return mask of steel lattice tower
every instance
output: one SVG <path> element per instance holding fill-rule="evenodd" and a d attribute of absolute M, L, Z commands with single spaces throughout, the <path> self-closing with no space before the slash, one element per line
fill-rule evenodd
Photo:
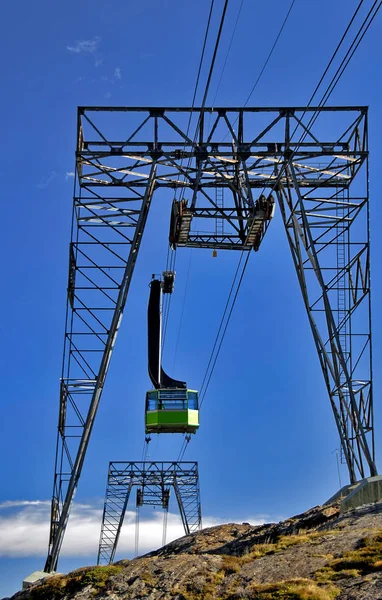
<path fill-rule="evenodd" d="M 137 487 L 141 493 L 141 505 L 160 506 L 165 502 L 168 509 L 168 498 L 166 494 L 173 487 L 177 501 L 185 533 L 187 535 L 200 529 L 202 521 L 201 514 L 198 469 L 197 462 L 144 462 L 110 462 L 98 555 L 97 564 L 113 562 L 128 502 L 133 488 Z"/>
<path fill-rule="evenodd" d="M 277 108 L 210 108 L 80 107 L 78 111 L 76 187 L 74 197 L 66 328 L 49 549 L 45 570 L 51 572 L 56 566 L 74 492 L 77 486 L 121 319 L 154 191 L 165 187 L 185 201 L 173 245 L 246 251 L 257 250 L 269 224 L 259 213 L 259 197 L 277 198 L 340 438 L 351 482 L 370 474 L 375 476 L 371 339 L 367 107 Z M 190 111 L 198 125 L 198 137 L 192 140 L 186 133 Z M 199 233 L 200 222 L 209 227 L 209 232 Z"/>

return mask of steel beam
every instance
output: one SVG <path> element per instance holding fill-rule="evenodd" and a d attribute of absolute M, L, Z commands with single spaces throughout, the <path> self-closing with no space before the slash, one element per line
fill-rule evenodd
<path fill-rule="evenodd" d="M 55 569 L 75 490 L 77 486 L 121 319 L 154 190 L 160 188 L 168 189 L 171 199 L 184 200 L 188 211 L 180 245 L 216 249 L 257 250 L 270 222 L 256 220 L 256 205 L 263 194 L 267 199 L 276 194 L 329 395 L 351 481 L 375 471 L 371 342 L 367 117 L 367 107 L 342 107 L 245 107 L 192 108 L 178 107 L 79 107 L 78 114 L 76 185 L 73 208 L 73 223 L 69 256 L 68 295 L 63 367 L 60 388 L 59 418 L 48 559 L 45 566 L 46 572 Z M 186 133 L 190 114 L 201 125 L 197 142 Z"/>
<path fill-rule="evenodd" d="M 113 562 L 117 547 L 129 498 L 133 487 L 137 487 L 140 491 L 140 505 L 161 506 L 163 503 L 164 491 L 170 488 L 174 489 L 185 533 L 187 535 L 200 529 L 202 524 L 199 486 L 198 467 L 197 462 L 159 462 L 143 461 L 141 462 L 111 462 L 109 465 L 107 486 L 98 554 L 97 564 L 108 564 Z"/>

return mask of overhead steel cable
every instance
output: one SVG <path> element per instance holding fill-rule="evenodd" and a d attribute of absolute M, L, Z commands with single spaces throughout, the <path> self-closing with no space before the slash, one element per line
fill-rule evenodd
<path fill-rule="evenodd" d="M 376 16 L 382 5 L 382 0 L 375 0 L 335 73 L 325 91 L 317 108 L 324 106 L 330 96 L 334 90 L 362 40 Z M 249 257 L 249 252 L 247 257 L 224 329 L 214 358 L 212 360 L 212 355 L 216 347 L 218 336 L 221 330 L 223 319 L 227 309 L 227 303 L 225 309 L 213 350 L 211 354 L 207 369 L 212 362 L 212 366 L 208 375 L 206 370 L 202 385 L 203 389 L 200 400 L 199 409 L 202 406 L 220 351 L 233 309 L 242 281 Z M 332 56 L 309 101 L 308 106 L 310 106 L 315 96 L 343 43 L 364 1 L 365 0 L 361 0 Z M 301 145 L 307 134 L 306 129 L 302 134 L 296 147 L 286 163 L 289 164 L 292 160 L 294 155 Z M 281 178 L 286 165 L 284 165 L 279 174 L 276 181 L 272 187 L 272 192 L 278 184 Z M 309 122 L 308 127 L 315 122 L 318 116 L 318 110 L 315 110 Z M 184 442 L 181 452 L 182 458 L 184 454 L 187 446 Z M 298 124 L 292 134 L 292 138 L 298 128 Z M 293 6 L 293 1 L 287 16 L 288 17 Z M 285 18 L 282 28 L 285 26 L 286 20 Z M 305 109 L 303 116 L 307 113 Z M 229 296 L 232 292 L 232 285 Z"/>
<path fill-rule="evenodd" d="M 325 104 L 338 82 L 346 67 L 349 63 L 355 51 L 358 47 L 360 42 L 374 18 L 376 13 L 374 14 L 365 31 L 345 65 L 340 74 L 339 73 L 357 38 L 364 27 L 371 13 L 378 1 L 379 0 L 375 0 L 371 9 L 366 17 L 341 62 L 336 72 L 332 78 L 318 104 L 317 109 L 321 107 Z M 325 69 L 308 102 L 307 107 L 308 109 L 310 107 L 332 64 L 342 45 L 357 15 L 365 0 L 360 0 L 358 5 L 352 16 Z M 307 129 L 315 122 L 318 117 L 319 112 L 316 109 L 313 113 L 307 125 Z M 293 152 L 295 153 L 299 148 L 301 144 L 305 139 L 307 135 L 306 129 L 302 134 Z M 292 134 L 292 139 L 298 128 L 298 124 L 297 124 Z M 304 110 L 300 119 L 301 122 L 307 111 Z M 381 1 L 380 3 L 376 12 L 380 9 Z M 329 94 L 328 93 L 331 87 L 332 88 Z"/>
<path fill-rule="evenodd" d="M 231 37 L 227 52 L 225 58 L 220 76 L 215 94 L 212 103 L 213 107 L 217 96 L 226 66 L 233 42 L 237 27 L 242 9 L 244 1 L 245 0 L 241 0 L 241 4 L 240 4 L 238 12 L 233 31 Z"/>
<path fill-rule="evenodd" d="M 244 274 L 249 258 L 249 252 L 246 259 L 229 313 L 219 342 L 219 337 L 222 330 L 224 321 L 228 308 L 236 279 L 240 266 L 243 255 L 242 252 L 234 277 L 217 334 L 202 383 L 199 408 L 203 404 L 211 379 L 224 339 Z M 325 97 L 334 81 L 334 87 L 330 91 L 329 95 L 333 90 L 339 79 L 362 39 L 380 7 L 382 0 L 376 10 L 348 60 L 336 81 L 335 79 L 348 55 L 353 45 L 366 23 L 378 0 L 373 5 L 363 23 L 357 35 L 331 82 L 323 97 L 325 103 L 328 97 Z M 331 58 L 311 97 L 308 107 L 312 101 L 336 56 L 364 1 L 365 0 L 361 0 Z M 245 103 L 247 104 L 262 75 L 288 19 L 294 4 L 295 0 L 293 0 L 266 61 Z M 306 136 L 306 132 L 303 132 L 298 144 L 302 143 Z M 278 182 L 281 177 L 282 171 L 278 177 Z M 318 114 L 316 110 L 313 117 Z"/>
<path fill-rule="evenodd" d="M 194 142 L 196 141 L 196 139 L 200 125 L 204 110 L 207 98 L 212 77 L 214 69 L 217 54 L 219 46 L 224 23 L 229 0 L 225 0 L 225 1 L 221 17 L 217 36 L 215 44 L 212 58 L 207 80 L 201 106 L 201 110 L 199 116 Z"/>
<path fill-rule="evenodd" d="M 224 24 L 229 0 L 225 0 L 221 16 L 213 53 L 206 83 L 200 110 L 193 141 L 193 145 L 195 146 L 203 116 L 214 69 Z M 210 23 L 213 7 L 213 2 L 212 0 L 203 47 L 201 59 L 198 72 L 197 81 L 194 92 L 193 103 L 195 102 L 196 95 L 201 69 Z M 166 320 L 165 321 L 163 344 L 164 344 L 165 337 L 169 312 L 168 308 Z M 187 172 L 189 171 L 192 160 L 192 156 L 190 156 L 187 166 Z M 189 127 L 191 122 L 192 112 L 191 110 L 189 120 Z M 185 181 L 185 174 L 182 179 Z M 171 304 L 171 298 L 168 303 Z"/>
<path fill-rule="evenodd" d="M 225 0 L 221 16 L 213 53 L 209 70 L 205 88 L 203 96 L 200 110 L 197 124 L 193 140 L 193 145 L 197 144 L 196 143 L 200 127 L 204 112 L 206 102 L 211 82 L 218 50 L 220 42 L 227 10 L 229 0 Z M 187 172 L 190 168 L 192 160 L 192 156 L 190 156 L 187 167 Z M 190 117 L 192 114 L 191 110 Z M 185 181 L 185 175 L 184 178 Z"/>
<path fill-rule="evenodd" d="M 376 16 L 382 5 L 382 0 L 375 0 L 351 44 L 337 69 L 320 101 L 318 108 L 324 106 L 337 85 L 339 81 L 351 60 L 374 19 Z M 318 111 L 316 111 L 311 118 L 309 122 L 308 127 L 315 122 L 318 116 Z M 361 1 L 353 17 L 351 22 L 353 21 L 355 15 L 358 11 L 364 0 Z M 308 133 L 304 132 L 304 140 L 307 134 Z M 375 12 L 373 11 L 376 6 Z M 313 99 L 315 92 L 312 97 Z M 346 31 L 343 37 L 344 38 Z M 327 72 L 327 69 L 324 74 Z"/>
<path fill-rule="evenodd" d="M 352 17 L 343 34 L 338 44 L 319 81 L 308 102 L 307 107 L 309 107 L 313 101 L 314 98 L 326 75 L 328 72 L 336 56 L 339 51 L 341 46 L 353 23 L 361 7 L 365 0 L 360 0 L 358 6 L 354 12 Z"/>
<path fill-rule="evenodd" d="M 239 280 L 228 314 L 222 334 L 216 351 L 214 356 L 212 360 L 212 353 L 209 365 L 211 361 L 213 362 L 207 377 L 207 370 L 205 377 L 205 386 L 201 395 L 199 406 L 200 409 L 203 404 L 211 379 L 213 373 L 218 359 L 225 336 L 232 314 L 238 295 L 243 279 L 247 266 L 249 260 L 250 252 L 247 252 L 247 256 L 243 266 Z M 223 322 L 223 317 L 219 328 L 219 332 L 220 332 Z M 215 341 L 214 348 L 215 348 L 217 344 L 218 336 L 217 336 Z M 235 278 L 237 274 L 236 272 Z"/>
<path fill-rule="evenodd" d="M 281 26 L 271 48 L 265 61 L 260 71 L 250 92 L 244 104 L 244 108 L 247 105 L 261 78 L 271 58 L 274 51 L 288 20 L 293 7 L 296 0 L 292 0 L 288 10 Z M 233 127 L 238 122 L 238 118 L 233 122 Z M 228 132 L 223 139 L 223 141 L 228 137 Z"/>
<path fill-rule="evenodd" d="M 191 267 L 192 253 L 192 248 L 190 248 L 188 266 L 186 275 L 186 279 L 183 297 L 181 309 L 180 319 L 179 320 L 177 337 L 175 347 L 173 362 L 173 369 L 174 369 L 176 361 L 177 352 L 179 344 L 184 312 L 187 294 L 188 289 L 188 285 Z"/>
<path fill-rule="evenodd" d="M 177 460 L 178 462 L 181 461 L 185 451 L 187 445 L 187 441 L 185 435 L 182 442 L 182 444 Z"/>
<path fill-rule="evenodd" d="M 198 71 L 196 80 L 192 102 L 191 107 L 194 108 L 201 72 L 204 59 L 205 50 L 209 32 L 211 20 L 214 4 L 214 0 L 211 1 L 209 14 L 204 39 L 202 51 L 199 63 Z M 188 138 L 193 113 L 190 111 L 187 129 L 186 133 Z M 180 164 L 181 168 L 183 164 L 183 159 L 182 159 Z M 186 148 L 186 141 L 185 146 Z"/>
<path fill-rule="evenodd" d="M 215 65 L 216 58 L 219 46 L 224 23 L 229 0 L 225 0 L 220 20 L 219 27 L 209 70 L 201 105 L 198 119 L 193 140 L 193 145 L 197 144 L 196 143 L 200 127 L 204 113 L 210 85 Z M 190 156 L 187 167 L 189 171 L 192 160 L 192 156 Z"/>
<path fill-rule="evenodd" d="M 249 258 L 249 251 L 240 276 L 238 287 L 237 287 L 231 307 L 229 311 L 227 320 L 224 327 L 224 321 L 229 307 L 235 284 L 244 254 L 242 251 L 238 264 L 231 286 L 223 313 L 213 347 L 204 376 L 200 392 L 201 394 L 200 407 L 202 406 L 220 352 L 232 313 L 248 262 Z M 291 13 L 295 0 L 292 0 L 285 17 L 266 59 L 252 88 L 245 102 L 244 107 L 248 103 L 262 76 L 274 51 Z M 219 342 L 219 337 L 223 328 L 223 333 Z"/>
<path fill-rule="evenodd" d="M 284 29 L 295 2 L 295 0 L 292 0 L 287 13 L 282 24 L 273 44 L 270 51 L 256 80 L 244 104 L 244 108 L 249 101 L 261 78 L 265 70 L 274 51 L 281 35 Z"/>
<path fill-rule="evenodd" d="M 164 315 L 164 320 L 163 318 L 164 323 L 162 341 L 162 352 L 163 352 L 166 336 L 170 310 L 172 294 L 168 294 L 169 297 L 167 303 L 165 298 L 163 311 Z M 176 259 L 176 250 L 171 257 L 169 267 L 165 270 L 175 271 Z"/>
<path fill-rule="evenodd" d="M 243 266 L 237 286 L 229 310 L 228 309 L 233 291 L 235 282 L 237 277 L 242 259 L 244 255 L 244 251 L 242 251 L 227 300 L 213 348 L 210 357 L 205 373 L 200 391 L 199 411 L 200 410 L 204 402 L 209 386 L 222 346 L 235 305 L 249 260 L 250 252 L 247 252 L 247 256 Z M 191 436 L 186 435 L 183 441 L 179 455 L 177 460 L 181 462 L 187 449 L 188 445 L 191 440 Z M 224 321 L 227 311 L 229 312 L 224 325 Z M 220 337 L 221 330 L 222 332 Z"/>
<path fill-rule="evenodd" d="M 202 116 L 207 98 L 212 76 L 223 27 L 228 4 L 228 0 L 225 0 L 225 2 L 220 20 L 218 32 L 214 47 L 214 50 L 210 66 L 207 80 L 203 96 L 202 105 L 202 110 L 200 111 L 193 142 L 195 146 L 199 130 Z M 209 32 L 214 4 L 214 0 L 211 0 L 210 8 L 203 45 L 193 97 L 192 107 L 193 109 L 195 103 L 204 57 Z M 171 300 L 171 295 L 166 307 L 165 306 L 164 331 L 162 341 L 162 349 L 163 351 L 166 336 Z M 169 254 L 170 254 L 170 270 L 175 268 L 176 254 L 174 251 L 174 258 L 172 258 L 172 253 L 167 252 L 167 266 L 169 263 Z M 192 110 L 190 113 L 187 129 L 187 138 L 191 126 L 192 114 Z M 192 158 L 190 158 L 186 169 L 189 170 Z M 183 160 L 182 158 L 180 165 L 183 166 Z M 183 176 L 183 182 L 186 178 L 185 174 Z M 186 147 L 186 143 L 185 141 L 184 150 Z M 188 441 L 184 443 L 187 445 Z M 183 450 L 183 455 L 184 453 L 185 447 Z"/>
<path fill-rule="evenodd" d="M 190 441 L 191 441 L 191 435 L 187 434 L 186 434 L 183 441 L 180 452 L 177 459 L 178 462 L 182 461 L 183 458 L 186 450 Z"/>
<path fill-rule="evenodd" d="M 208 376 L 208 372 L 211 364 L 213 360 L 214 353 L 217 346 L 220 334 L 223 327 L 224 320 L 229 307 L 230 301 L 238 274 L 244 253 L 242 251 L 241 253 L 235 273 L 232 282 L 223 313 L 215 340 L 210 356 L 205 373 L 200 389 L 200 394 L 204 393 L 203 392 L 204 386 Z"/>
<path fill-rule="evenodd" d="M 294 156 L 307 136 L 307 131 L 317 120 L 319 113 L 319 109 L 324 106 L 337 85 L 357 49 L 382 5 L 382 0 L 375 0 L 353 39 L 340 64 L 327 87 L 318 104 L 317 109 L 313 113 L 306 127 L 287 161 L 283 166 L 275 182 L 272 187 L 272 191 L 277 187 L 281 179 L 286 166 L 290 164 Z M 352 25 L 359 10 L 365 0 L 361 0 L 351 19 L 326 68 L 308 103 L 307 108 L 311 105 L 315 96 L 327 73 L 342 45 Z M 298 128 L 297 124 L 290 139 L 292 139 Z M 305 109 L 300 120 L 302 120 L 306 113 Z M 267 189 L 264 186 L 263 192 Z"/>
<path fill-rule="evenodd" d="M 197 125 L 193 142 L 195 145 L 202 116 L 202 112 L 204 109 L 212 76 L 221 34 L 223 28 L 226 10 L 228 6 L 228 0 L 225 3 L 222 14 L 217 38 L 209 72 L 202 104 L 202 108 Z M 181 313 L 178 329 L 178 333 L 174 355 L 174 366 L 175 363 L 183 317 L 190 270 L 192 251 L 191 249 L 186 279 L 185 290 L 183 298 Z M 215 101 L 222 78 L 232 44 L 242 8 L 244 0 L 242 0 L 240 6 L 227 52 L 213 102 Z M 191 123 L 192 111 L 190 113 L 187 131 L 188 136 L 190 123 Z M 195 90 L 192 107 L 193 109 L 196 96 L 196 87 Z M 191 165 L 191 156 L 188 162 L 187 169 L 189 169 Z M 207 36 L 205 38 L 202 56 L 204 52 Z M 201 63 L 198 74 L 198 82 L 201 69 Z M 183 175 L 183 183 L 185 180 L 187 176 Z M 211 18 L 212 6 L 211 4 L 210 16 Z M 181 166 L 183 164 L 181 160 Z"/>
<path fill-rule="evenodd" d="M 245 251 L 242 251 L 230 290 L 224 311 L 221 320 L 219 328 L 205 373 L 200 391 L 199 411 L 204 403 L 205 398 L 223 343 L 234 308 L 242 283 L 249 259 L 250 252 L 247 252 L 247 256 L 243 266 L 228 314 L 225 324 L 224 321 L 228 308 L 233 291 L 235 282 L 238 274 L 241 262 Z M 183 441 L 177 461 L 182 460 L 187 449 L 188 445 L 191 440 L 191 436 L 186 435 Z M 222 332 L 220 337 L 221 330 Z"/>
<path fill-rule="evenodd" d="M 194 108 L 202 68 L 203 64 L 206 46 L 210 28 L 212 15 L 214 4 L 214 0 L 211 0 L 210 7 L 203 44 L 198 69 L 194 90 L 191 107 Z M 162 339 L 162 352 L 164 348 L 171 303 L 171 295 L 167 302 L 165 302 L 164 311 L 165 316 L 164 319 L 164 331 Z M 176 249 L 170 253 L 170 248 L 168 248 L 166 264 L 166 270 L 175 270 L 176 254 Z M 193 114 L 191 109 L 186 132 L 187 137 L 188 137 Z M 183 164 L 183 157 L 180 162 L 180 170 L 182 170 Z M 186 141 L 183 149 L 185 152 L 186 146 Z M 175 200 L 177 197 L 176 190 L 175 192 Z M 183 177 L 183 181 L 185 181 L 185 174 Z"/>
<path fill-rule="evenodd" d="M 242 257 L 241 255 L 239 262 L 229 294 L 222 318 L 202 384 L 199 409 L 203 404 L 224 339 L 241 284 L 248 261 L 249 257 L 248 253 L 228 316 L 220 341 L 218 342 L 220 333 L 222 329 L 226 313 L 229 305 L 230 299 L 239 268 Z M 323 106 L 326 102 L 334 89 L 375 17 L 382 4 L 382 0 L 376 0 L 373 4 L 341 62 L 338 68 L 321 99 L 319 106 Z M 308 105 L 309 107 L 315 96 L 343 43 L 364 1 L 365 0 L 361 0 L 351 19 L 317 85 L 309 101 Z M 268 62 L 271 55 L 285 25 L 294 4 L 293 0 L 278 36 L 272 48 L 266 63 Z M 304 131 L 293 154 L 300 146 L 308 133 Z M 318 111 L 314 111 L 308 126 L 314 123 L 318 115 Z M 265 65 L 261 72 L 259 77 L 246 101 L 246 105 L 256 86 L 266 65 Z M 283 170 L 282 169 L 273 188 L 277 185 L 281 178 Z M 186 448 L 186 444 L 181 452 L 183 457 Z M 299 128 L 297 124 L 295 131 Z M 377 8 L 373 11 L 377 4 Z M 292 160 L 292 156 L 288 161 Z"/>

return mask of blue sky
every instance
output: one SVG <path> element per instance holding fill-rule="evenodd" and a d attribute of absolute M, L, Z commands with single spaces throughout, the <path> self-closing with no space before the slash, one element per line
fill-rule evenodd
<path fill-rule="evenodd" d="M 77 105 L 190 105 L 209 6 L 206 0 L 116 1 L 41 2 L 6 3 L 3 7 L 3 30 L 0 39 L 2 62 L 1 128 L 3 149 L 0 170 L 3 194 L 1 229 L 3 264 L 1 306 L 1 390 L 2 408 L 0 446 L 2 477 L 0 487 L 0 596 L 17 591 L 24 576 L 44 565 L 47 543 L 49 501 L 51 496 L 65 310 Z M 287 517 L 326 500 L 339 486 L 335 454 L 339 443 L 280 217 L 277 213 L 259 253 L 252 255 L 201 414 L 201 425 L 184 458 L 199 461 L 204 524 L 233 520 L 259 522 Z M 82 475 L 59 566 L 60 571 L 95 562 L 108 462 L 112 460 L 139 460 L 142 454 L 144 395 L 149 386 L 146 359 L 146 304 L 150 274 L 165 269 L 170 197 L 153 206 Z M 195 251 L 181 248 L 177 254 L 177 276 L 164 359 L 167 372 L 199 388 L 239 256 L 235 253 Z M 286 27 L 250 103 L 261 106 L 305 105 L 357 4 L 354 0 L 296 0 Z M 369 105 L 374 360 L 377 461 L 382 461 L 381 428 L 381 362 L 382 278 L 379 262 L 382 246 L 378 225 L 382 217 L 378 179 L 381 136 L 381 16 L 377 17 L 329 102 L 334 105 Z M 208 103 L 241 106 L 252 88 L 285 15 L 290 2 L 272 0 L 266 3 L 245 0 L 221 84 L 217 87 L 240 2 L 231 0 Z M 177 458 L 183 440 L 177 435 L 151 441 L 150 459 L 163 460 Z M 158 515 L 146 513 L 142 531 L 141 552 L 161 544 L 150 535 L 160 529 Z M 190 271 L 179 345 L 174 355 L 189 261 Z M 118 557 L 131 556 L 135 542 L 126 532 Z M 173 515 L 169 535 L 180 535 L 179 523 Z M 218 10 L 212 25 L 216 32 Z M 342 467 L 342 482 L 348 477 Z"/>

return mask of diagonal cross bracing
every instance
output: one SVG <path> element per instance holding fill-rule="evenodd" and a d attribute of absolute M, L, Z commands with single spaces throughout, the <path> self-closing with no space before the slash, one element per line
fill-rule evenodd
<path fill-rule="evenodd" d="M 328 391 L 351 481 L 376 471 L 374 456 L 373 394 L 371 364 L 371 339 L 367 122 L 367 109 L 363 107 L 234 108 L 126 107 L 80 107 L 78 111 L 77 164 L 70 249 L 66 324 L 49 548 L 45 570 L 52 571 L 56 566 L 73 496 L 78 482 L 121 319 L 154 190 L 160 188 L 167 189 L 171 199 L 186 200 L 186 214 L 183 230 L 175 245 L 248 251 L 258 249 L 270 222 L 269 218 L 258 217 L 257 205 L 261 196 L 277 198 Z M 200 125 L 196 141 L 186 134 L 190 112 Z M 318 118 L 309 125 L 310 117 L 317 114 Z"/>
<path fill-rule="evenodd" d="M 342 452 L 348 467 L 351 482 L 377 473 L 375 462 L 374 442 L 370 291 L 368 158 L 366 109 L 339 142 L 346 140 L 349 148 L 353 149 L 353 155 L 342 175 L 342 183 L 338 179 L 335 190 L 314 186 L 301 188 L 298 179 L 299 168 L 289 159 L 275 166 L 277 174 L 283 172 L 288 182 L 288 187 L 280 181 L 276 189 L 282 216 L 296 270 L 342 446 Z"/>
<path fill-rule="evenodd" d="M 202 525 L 199 487 L 198 466 L 196 462 L 146 462 L 113 462 L 109 463 L 108 477 L 103 516 L 98 554 L 97 564 L 108 564 L 114 560 L 126 510 L 131 492 L 134 487 L 138 487 L 142 492 L 142 503 L 155 506 L 160 505 L 163 497 L 163 491 L 170 488 L 174 489 L 182 521 L 186 535 L 199 530 Z"/>

